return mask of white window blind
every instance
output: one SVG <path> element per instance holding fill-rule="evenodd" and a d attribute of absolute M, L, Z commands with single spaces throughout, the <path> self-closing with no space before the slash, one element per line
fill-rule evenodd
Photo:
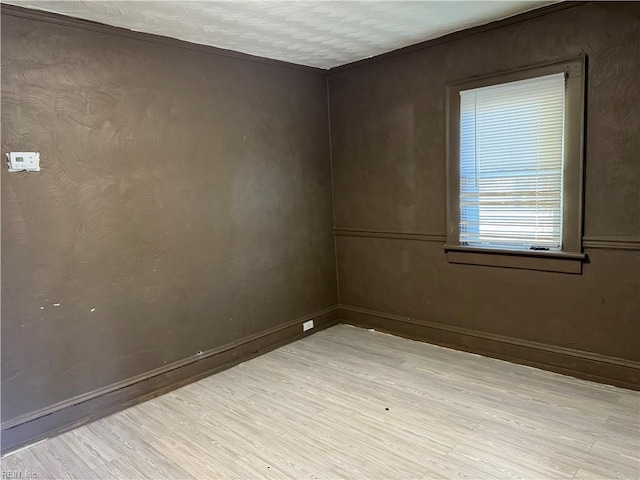
<path fill-rule="evenodd" d="M 563 148 L 564 140 L 565 84 L 564 73 L 551 75 L 463 91 L 460 96 L 460 244 L 496 248 L 537 249 L 559 250 L 562 246 Z"/>

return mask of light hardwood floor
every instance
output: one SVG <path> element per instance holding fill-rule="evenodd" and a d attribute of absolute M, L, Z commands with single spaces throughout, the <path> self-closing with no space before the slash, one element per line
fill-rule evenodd
<path fill-rule="evenodd" d="M 349 326 L 339 325 L 180 389 L 1 459 L 4 478 L 20 471 L 23 479 L 35 473 L 38 478 L 230 478 L 234 479 L 271 478 L 431 479 L 436 478 L 616 479 L 640 477 L 640 393 L 473 355 Z"/>

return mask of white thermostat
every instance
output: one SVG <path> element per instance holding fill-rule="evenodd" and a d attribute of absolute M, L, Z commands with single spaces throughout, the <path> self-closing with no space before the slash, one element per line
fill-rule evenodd
<path fill-rule="evenodd" d="M 39 152 L 11 152 L 6 154 L 8 159 L 9 172 L 34 171 L 40 171 L 40 165 L 39 167 L 40 157 Z"/>

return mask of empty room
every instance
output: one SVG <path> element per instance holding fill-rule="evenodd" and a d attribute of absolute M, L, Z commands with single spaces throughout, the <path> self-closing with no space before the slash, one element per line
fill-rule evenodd
<path fill-rule="evenodd" d="M 640 2 L 331 0 L 125 1 L 1 0 L 1 466 L 3 479 L 627 479 L 640 480 Z"/>

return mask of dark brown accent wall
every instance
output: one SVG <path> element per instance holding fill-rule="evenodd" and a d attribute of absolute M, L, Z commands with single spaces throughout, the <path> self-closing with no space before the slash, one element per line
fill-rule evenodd
<path fill-rule="evenodd" d="M 340 68 L 330 74 L 330 112 L 341 319 L 426 340 L 616 384 L 640 388 L 640 108 L 640 3 L 588 3 L 468 36 Z M 445 126 L 445 85 L 450 82 L 516 68 L 581 56 L 588 56 L 584 244 L 588 259 L 581 276 L 448 263 L 442 247 L 446 237 L 445 174 L 446 133 Z"/>
<path fill-rule="evenodd" d="M 42 172 L 11 174 L 2 167 L 2 447 L 4 451 L 89 421 L 229 366 L 302 336 L 300 323 L 313 317 L 318 329 L 344 321 L 601 381 L 640 389 L 640 203 L 637 192 L 640 185 L 640 6 L 631 2 L 556 6 L 337 69 L 329 73 L 330 133 L 325 72 L 11 7 L 2 10 L 2 151 L 36 150 L 42 153 Z M 588 60 L 585 226 L 583 245 L 589 258 L 580 275 L 449 264 L 442 247 L 445 240 L 445 84 L 452 80 L 587 54 Z M 340 306 L 338 310 L 334 240 L 337 248 Z M 333 163 L 334 208 L 329 153 Z"/>
<path fill-rule="evenodd" d="M 9 173 L 2 162 L 2 395 L 3 451 L 86 419 L 119 408 L 126 402 L 142 398 L 301 336 L 301 321 L 314 317 L 319 328 L 337 321 L 337 300 L 325 73 L 320 70 L 209 53 L 142 38 L 131 38 L 78 21 L 59 22 L 46 14 L 21 15 L 22 10 L 2 6 L 2 151 L 40 151 L 41 173 Z"/>

